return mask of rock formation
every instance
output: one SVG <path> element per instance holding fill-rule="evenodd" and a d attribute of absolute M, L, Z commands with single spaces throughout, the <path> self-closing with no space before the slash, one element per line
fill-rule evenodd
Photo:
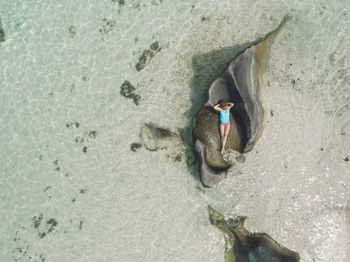
<path fill-rule="evenodd" d="M 220 152 L 221 146 L 219 128 L 219 120 L 218 113 L 211 107 L 221 101 L 230 101 L 236 103 L 230 112 L 230 120 L 231 128 L 227 140 L 226 149 L 231 149 L 240 153 L 246 153 L 252 149 L 262 134 L 264 118 L 264 110 L 262 106 L 261 95 L 265 86 L 264 75 L 268 62 L 269 52 L 274 39 L 282 27 L 291 17 L 287 15 L 284 18 L 279 27 L 254 43 L 241 53 L 237 55 L 229 65 L 223 74 L 213 82 L 208 91 L 208 100 L 196 115 L 196 126 L 193 130 L 195 147 L 200 159 L 200 163 L 201 181 L 203 185 L 209 187 L 213 186 L 226 177 L 228 168 L 233 164 L 226 162 Z"/>
<path fill-rule="evenodd" d="M 159 127 L 152 123 L 145 123 L 141 129 L 141 138 L 146 148 L 151 151 L 155 151 L 159 150 L 166 149 L 169 147 L 174 147 L 177 145 L 181 144 L 181 140 L 179 135 L 173 132 L 166 128 Z"/>
<path fill-rule="evenodd" d="M 254 233 L 250 232 L 245 228 L 244 223 L 247 217 L 239 216 L 234 219 L 231 218 L 226 220 L 223 215 L 222 215 L 210 207 L 208 207 L 209 213 L 209 219 L 212 225 L 216 226 L 219 230 L 223 232 L 225 236 L 225 262 L 253 262 L 257 261 L 262 262 L 298 262 L 300 259 L 299 254 L 280 245 L 268 235 L 264 233 Z"/>

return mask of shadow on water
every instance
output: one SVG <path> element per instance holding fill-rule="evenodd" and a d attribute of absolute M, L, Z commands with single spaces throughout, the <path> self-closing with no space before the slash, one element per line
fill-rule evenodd
<path fill-rule="evenodd" d="M 185 114 L 188 120 L 181 134 L 182 143 L 184 144 L 189 154 L 195 154 L 192 131 L 195 126 L 195 117 L 197 113 L 203 105 L 208 99 L 208 91 L 210 86 L 214 81 L 217 78 L 222 74 L 233 59 L 239 54 L 257 42 L 257 41 L 244 43 L 244 44 L 225 47 L 219 50 L 214 50 L 206 53 L 193 56 L 192 61 L 193 76 L 190 82 L 190 95 L 191 107 Z M 195 179 L 200 181 L 199 164 L 197 160 L 195 164 L 187 163 L 188 170 Z"/>

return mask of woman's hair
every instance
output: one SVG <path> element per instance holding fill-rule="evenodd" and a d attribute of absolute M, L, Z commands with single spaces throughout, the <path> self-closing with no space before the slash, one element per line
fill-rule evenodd
<path fill-rule="evenodd" d="M 227 109 L 229 107 L 229 103 L 227 102 L 220 102 L 220 107 L 223 109 Z"/>

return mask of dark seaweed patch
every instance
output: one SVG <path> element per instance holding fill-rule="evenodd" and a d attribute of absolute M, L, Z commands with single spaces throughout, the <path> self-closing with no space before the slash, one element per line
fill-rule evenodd
<path fill-rule="evenodd" d="M 85 144 L 82 149 L 83 152 L 86 153 L 87 153 L 88 149 L 86 145 L 87 141 L 88 143 L 90 139 L 96 139 L 97 135 L 97 131 L 93 130 L 88 131 L 90 132 L 83 132 L 85 133 L 81 136 L 77 136 L 74 140 L 76 143 L 80 143 L 80 144 L 84 143 Z M 78 127 L 79 127 L 79 123 L 76 122 L 75 126 Z"/>
<path fill-rule="evenodd" d="M 83 143 L 84 142 L 84 138 L 79 136 L 75 138 L 75 142 L 78 143 Z"/>
<path fill-rule="evenodd" d="M 41 223 L 43 222 L 43 214 L 38 215 L 40 216 L 34 216 L 32 220 L 33 220 L 33 226 L 37 231 L 38 229 L 38 236 L 42 239 L 49 233 L 50 233 L 54 230 L 58 223 L 54 218 L 49 218 L 51 219 L 47 220 L 45 224 Z"/>
<path fill-rule="evenodd" d="M 5 41 L 5 33 L 2 27 L 2 23 L 0 19 L 0 43 Z"/>
<path fill-rule="evenodd" d="M 60 166 L 59 165 L 58 167 L 59 163 L 57 159 L 54 161 L 53 162 L 56 167 L 54 170 L 59 171 L 60 170 Z"/>
<path fill-rule="evenodd" d="M 135 93 L 136 88 L 127 80 L 125 80 L 120 87 L 120 94 L 125 97 L 133 100 L 135 104 L 135 105 L 139 105 L 139 101 L 141 98 L 141 96 Z"/>
<path fill-rule="evenodd" d="M 17 230 L 15 235 L 16 235 L 14 239 L 13 238 L 12 258 L 13 261 L 39 261 L 43 262 L 47 259 L 46 258 L 43 254 L 36 252 L 30 248 L 29 244 L 23 237 L 21 233 Z M 24 226 L 23 229 L 25 229 Z"/>
<path fill-rule="evenodd" d="M 40 216 L 34 216 L 32 220 L 33 220 L 33 224 L 34 228 L 38 228 L 39 227 L 41 223 L 43 218 L 43 214 L 38 215 Z"/>
<path fill-rule="evenodd" d="M 163 0 L 157 0 L 159 1 L 155 0 L 152 0 L 151 4 L 154 6 L 157 6 L 163 2 Z"/>
<path fill-rule="evenodd" d="M 81 189 L 80 192 L 82 194 L 83 194 L 87 192 L 87 188 L 83 188 L 85 189 Z"/>
<path fill-rule="evenodd" d="M 76 27 L 73 25 L 72 24 L 69 28 L 69 34 L 72 39 L 76 34 Z"/>
<path fill-rule="evenodd" d="M 181 154 L 179 154 L 175 156 L 174 160 L 175 162 L 179 162 L 183 159 L 182 158 Z"/>
<path fill-rule="evenodd" d="M 144 50 L 142 54 L 139 58 L 139 62 L 135 65 L 137 71 L 141 71 L 148 63 L 154 56 L 154 52 L 153 52 L 150 50 Z"/>
<path fill-rule="evenodd" d="M 99 31 L 102 37 L 102 40 L 104 40 L 104 37 L 108 35 L 111 31 L 113 31 L 116 26 L 116 21 L 109 19 L 105 18 L 103 19 L 104 25 L 103 23 L 102 28 L 99 29 Z"/>
<path fill-rule="evenodd" d="M 46 235 L 46 233 L 44 232 L 40 233 L 39 231 L 39 234 L 38 234 L 41 239 L 43 239 Z"/>
<path fill-rule="evenodd" d="M 151 50 L 158 52 L 160 51 L 160 47 L 158 41 L 157 41 L 153 43 L 152 43 L 150 47 Z"/>
<path fill-rule="evenodd" d="M 73 127 L 79 128 L 78 127 L 81 125 L 77 122 L 73 122 L 69 123 L 66 123 L 66 128 Z"/>
<path fill-rule="evenodd" d="M 112 0 L 113 3 L 118 3 L 119 7 L 121 7 L 125 5 L 125 0 Z"/>
<path fill-rule="evenodd" d="M 79 230 L 82 230 L 83 221 L 80 221 L 79 228 Z"/>
<path fill-rule="evenodd" d="M 53 218 L 50 219 L 46 221 L 46 222 L 48 226 L 48 231 L 47 231 L 48 233 L 52 232 L 57 225 L 59 223 Z"/>
<path fill-rule="evenodd" d="M 203 22 L 211 20 L 210 19 L 210 17 L 206 16 L 202 15 L 204 16 L 201 16 L 201 21 Z"/>
<path fill-rule="evenodd" d="M 91 132 L 90 130 L 88 134 L 89 136 L 90 137 L 94 139 L 96 138 L 97 132 L 93 130 L 91 130 Z"/>
<path fill-rule="evenodd" d="M 142 146 L 142 144 L 140 143 L 133 143 L 130 145 L 130 149 L 134 152 L 138 151 Z"/>
<path fill-rule="evenodd" d="M 118 4 L 121 8 L 122 5 L 123 7 L 125 3 L 125 0 L 117 0 Z"/>
<path fill-rule="evenodd" d="M 143 52 L 139 58 L 139 62 L 135 65 L 137 71 L 141 71 L 151 60 L 155 55 L 156 54 L 161 51 L 162 48 L 159 45 L 158 40 L 150 45 L 150 48 L 143 51 Z"/>

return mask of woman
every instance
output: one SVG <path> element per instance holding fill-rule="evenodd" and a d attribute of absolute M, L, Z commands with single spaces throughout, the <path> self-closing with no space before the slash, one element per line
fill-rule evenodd
<path fill-rule="evenodd" d="M 225 153 L 225 147 L 227 139 L 228 134 L 230 129 L 230 117 L 229 119 L 230 113 L 230 108 L 234 106 L 234 103 L 230 102 L 221 102 L 213 107 L 215 110 L 220 112 L 220 129 L 221 141 L 222 145 L 221 154 L 224 155 Z"/>

